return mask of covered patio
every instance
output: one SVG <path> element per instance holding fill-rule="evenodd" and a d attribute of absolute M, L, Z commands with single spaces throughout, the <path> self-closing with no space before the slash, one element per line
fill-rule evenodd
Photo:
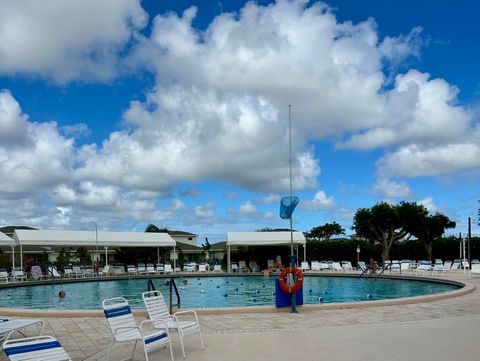
<path fill-rule="evenodd" d="M 19 247 L 20 253 L 20 265 L 23 269 L 23 248 L 27 246 L 33 248 L 54 247 L 84 247 L 96 252 L 94 257 L 99 257 L 99 248 L 104 250 L 106 257 L 106 261 L 108 261 L 108 251 L 121 247 L 152 247 L 157 248 L 157 257 L 159 260 L 159 247 L 176 247 L 176 241 L 167 233 L 127 232 L 78 231 L 56 230 L 15 230 L 12 242 Z"/>
<path fill-rule="evenodd" d="M 230 261 L 231 257 L 231 246 L 272 246 L 283 245 L 287 246 L 291 244 L 293 239 L 294 250 L 298 259 L 298 245 L 303 245 L 304 253 L 304 259 L 306 259 L 306 240 L 303 232 L 297 232 L 281 231 L 277 232 L 274 231 L 270 232 L 227 232 L 227 263 L 228 273 L 231 273 Z"/>

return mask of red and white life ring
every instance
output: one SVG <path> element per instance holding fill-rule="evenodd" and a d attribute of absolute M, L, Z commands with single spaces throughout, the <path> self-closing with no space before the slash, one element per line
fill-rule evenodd
<path fill-rule="evenodd" d="M 279 285 L 280 287 L 284 292 L 291 293 L 291 294 L 296 292 L 300 289 L 303 284 L 303 275 L 301 271 L 298 267 L 286 267 L 281 273 L 279 277 Z M 287 283 L 285 280 L 286 276 L 291 273 L 292 273 L 296 279 L 296 280 L 295 284 L 291 285 L 287 285 Z"/>

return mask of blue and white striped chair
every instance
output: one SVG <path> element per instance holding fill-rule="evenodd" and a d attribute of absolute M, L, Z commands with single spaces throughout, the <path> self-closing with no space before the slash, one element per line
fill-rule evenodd
<path fill-rule="evenodd" d="M 183 339 L 189 336 L 199 334 L 202 351 L 205 349 L 198 319 L 197 313 L 193 310 L 178 311 L 171 316 L 163 296 L 159 290 L 153 290 L 155 291 L 143 292 L 142 297 L 150 319 L 152 321 L 155 328 L 162 327 L 166 324 L 169 329 L 173 329 L 177 331 L 179 335 L 183 357 L 186 358 Z M 189 316 L 189 319 L 180 320 L 179 316 Z"/>
<path fill-rule="evenodd" d="M 109 359 L 113 344 L 116 343 L 135 341 L 134 347 L 130 359 L 132 359 L 135 351 L 136 346 L 138 341 L 142 341 L 144 348 L 145 359 L 148 361 L 148 352 L 163 347 L 169 346 L 172 361 L 174 361 L 170 337 L 167 325 L 156 325 L 153 329 L 153 321 L 144 319 L 138 327 L 135 321 L 130 307 L 126 299 L 122 297 L 115 298 L 107 299 L 103 301 L 103 309 L 112 333 L 113 339 L 108 351 L 107 360 Z M 145 331 L 143 325 L 150 324 L 150 328 L 154 330 Z"/>
<path fill-rule="evenodd" d="M 51 336 L 36 336 L 36 337 L 6 340 L 3 345 L 3 349 L 10 361 L 30 361 L 34 360 L 51 361 L 71 361 L 71 359 L 58 340 Z"/>

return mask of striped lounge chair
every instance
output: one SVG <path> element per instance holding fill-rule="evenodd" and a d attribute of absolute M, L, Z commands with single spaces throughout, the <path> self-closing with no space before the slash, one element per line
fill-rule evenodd
<path fill-rule="evenodd" d="M 11 361 L 30 361 L 34 360 L 51 361 L 72 361 L 70 357 L 61 345 L 59 341 L 53 337 L 44 335 L 46 336 L 39 336 L 28 338 L 24 338 L 8 340 L 3 344 L 3 349 L 5 353 Z"/>

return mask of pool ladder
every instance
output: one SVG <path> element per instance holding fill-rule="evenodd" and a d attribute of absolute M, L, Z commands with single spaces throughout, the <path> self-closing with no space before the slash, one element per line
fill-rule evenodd
<path fill-rule="evenodd" d="M 174 278 L 178 278 L 178 276 L 176 277 L 170 277 L 169 280 L 169 310 L 171 315 L 172 313 L 173 306 L 175 306 L 180 309 L 180 297 Z M 147 287 L 148 291 L 152 291 L 156 290 L 156 289 L 152 280 L 152 279 L 149 278 L 147 282 Z M 176 304 L 173 304 L 173 292 L 171 291 L 175 291 L 176 298 L 177 302 Z"/>

